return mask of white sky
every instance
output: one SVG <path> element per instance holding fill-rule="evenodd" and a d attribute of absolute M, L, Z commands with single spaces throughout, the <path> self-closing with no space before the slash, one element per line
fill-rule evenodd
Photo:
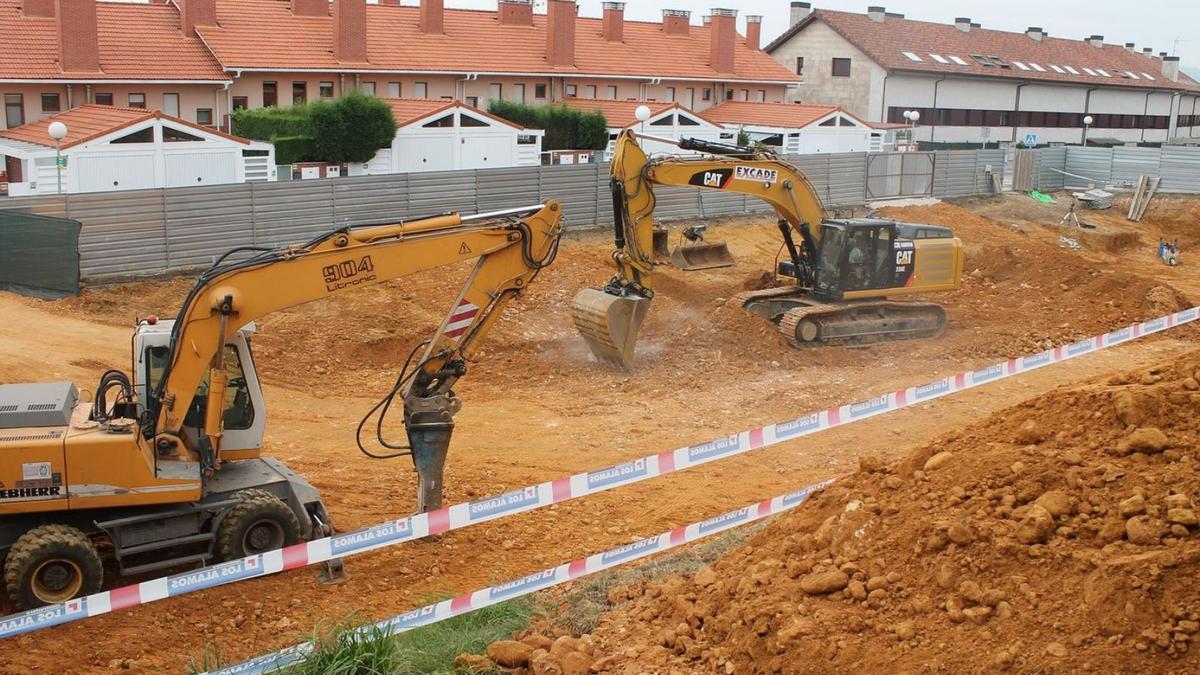
<path fill-rule="evenodd" d="M 1142 0 L 1134 4 L 1124 0 L 1063 1 L 1029 0 L 930 0 L 899 2 L 884 0 L 815 0 L 813 7 L 865 13 L 867 5 L 882 4 L 888 11 L 904 13 L 908 18 L 949 23 L 957 16 L 966 16 L 988 28 L 1023 32 L 1028 26 L 1041 26 L 1053 36 L 1081 39 L 1092 34 L 1103 34 L 1108 43 L 1121 44 L 1135 42 L 1138 48 L 1153 47 L 1155 52 L 1173 52 L 1180 56 L 1184 66 L 1200 67 L 1200 0 Z M 714 7 L 731 7 L 739 10 L 739 30 L 744 32 L 744 14 L 764 15 L 764 45 L 788 28 L 790 0 L 627 0 L 626 16 L 634 20 L 660 21 L 662 9 L 691 9 L 695 18 Z M 446 0 L 446 7 L 495 9 L 497 0 Z M 602 0 L 580 0 L 580 13 L 585 16 L 600 16 Z M 544 11 L 544 0 L 535 0 L 540 12 Z M 417 5 L 419 0 L 404 0 L 404 4 Z M 1175 40 L 1181 39 L 1175 52 Z"/>

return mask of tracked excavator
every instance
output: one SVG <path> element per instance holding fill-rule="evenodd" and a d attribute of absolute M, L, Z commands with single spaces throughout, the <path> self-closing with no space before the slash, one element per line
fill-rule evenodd
<path fill-rule="evenodd" d="M 580 290 L 573 302 L 573 321 L 598 359 L 627 370 L 633 366 L 636 339 L 653 297 L 655 186 L 680 186 L 739 193 L 760 198 L 775 208 L 782 243 L 774 274 L 779 287 L 743 293 L 735 297 L 743 307 L 775 323 L 792 346 L 855 345 L 891 340 L 937 337 L 947 324 L 945 309 L 933 303 L 891 301 L 892 297 L 953 290 L 960 287 L 963 263 L 962 245 L 949 228 L 883 219 L 829 219 L 815 189 L 800 171 L 776 155 L 760 149 L 686 138 L 679 140 L 649 136 L 626 130 L 618 137 L 610 170 L 615 229 L 615 250 L 612 256 L 618 271 L 604 288 Z M 640 137 L 702 155 L 648 157 L 637 142 Z"/>
<path fill-rule="evenodd" d="M 0 385 L 0 554 L 4 554 L 4 582 L 12 606 L 28 609 L 98 591 L 102 583 L 102 549 L 124 576 L 171 567 L 233 560 L 333 533 L 319 492 L 280 462 L 260 455 L 267 413 L 250 345 L 256 319 L 288 307 L 349 293 L 437 267 L 474 260 L 474 266 L 436 333 L 413 350 L 391 389 L 357 427 L 358 448 L 375 458 L 411 456 L 418 479 L 418 511 L 441 508 L 443 471 L 460 401 L 452 389 L 505 306 L 555 259 L 561 234 L 559 203 L 552 203 L 471 216 L 447 214 L 384 225 L 336 229 L 302 244 L 278 248 L 241 247 L 228 252 L 198 278 L 174 320 L 145 319 L 135 324 L 130 374 L 115 369 L 104 373 L 90 402 L 70 383 Z M 393 407 L 402 408 L 407 442 L 387 439 L 383 422 Z M 297 368 L 305 368 L 305 354 L 293 353 Z M 363 474 L 363 483 L 392 479 Z M 362 436 L 373 425 L 376 439 Z"/>

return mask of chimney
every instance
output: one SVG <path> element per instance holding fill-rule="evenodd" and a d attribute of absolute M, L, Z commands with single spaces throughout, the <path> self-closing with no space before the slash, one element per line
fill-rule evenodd
<path fill-rule="evenodd" d="M 1127 42 L 1124 46 L 1128 50 L 1136 53 L 1136 48 L 1135 43 L 1131 42 Z"/>
<path fill-rule="evenodd" d="M 22 4 L 23 15 L 26 17 L 41 17 L 43 18 L 55 16 L 55 0 L 24 0 Z"/>
<path fill-rule="evenodd" d="M 969 32 L 972 26 L 970 18 L 963 17 L 959 17 L 955 19 L 955 27 L 959 30 L 963 32 Z"/>
<path fill-rule="evenodd" d="M 575 66 L 575 40 L 577 9 L 576 0 L 548 0 L 547 9 L 547 59 L 552 66 Z"/>
<path fill-rule="evenodd" d="M 1104 36 L 1100 35 L 1092 35 L 1087 40 L 1090 45 L 1094 47 L 1101 48 L 1104 46 Z"/>
<path fill-rule="evenodd" d="M 1041 41 L 1045 36 L 1045 31 L 1040 27 L 1029 27 L 1026 31 L 1026 35 L 1031 39 L 1035 41 Z"/>
<path fill-rule="evenodd" d="M 874 22 L 881 23 L 885 21 L 886 13 L 885 7 L 879 6 L 871 6 L 867 8 L 867 16 Z"/>
<path fill-rule="evenodd" d="M 444 34 L 444 0 L 421 0 L 420 6 L 419 23 L 419 27 L 422 33 L 429 34 Z"/>
<path fill-rule="evenodd" d="M 323 17 L 329 16 L 329 0 L 291 0 L 291 10 L 294 16 Z"/>
<path fill-rule="evenodd" d="M 503 25 L 508 25 L 533 26 L 533 7 L 532 0 L 499 0 L 498 9 L 499 22 Z"/>
<path fill-rule="evenodd" d="M 747 15 L 746 20 L 746 40 L 748 45 L 751 49 L 758 50 L 761 48 L 761 30 L 763 17 L 760 15 Z"/>
<path fill-rule="evenodd" d="M 1159 52 L 1159 58 L 1164 58 L 1168 56 L 1168 52 L 1164 51 Z"/>
<path fill-rule="evenodd" d="M 624 36 L 624 18 L 625 2 L 603 2 L 603 35 L 604 39 L 610 42 L 623 42 Z"/>
<path fill-rule="evenodd" d="M 728 9 L 714 8 L 711 13 L 712 17 L 712 23 L 710 29 L 710 58 L 709 63 L 718 73 L 731 73 L 735 71 L 735 52 L 737 9 Z"/>
<path fill-rule="evenodd" d="M 702 25 L 706 27 L 710 26 L 712 22 L 712 15 L 703 15 L 702 18 Z"/>
<path fill-rule="evenodd" d="M 367 63 L 366 12 L 366 0 L 333 0 L 334 58 L 340 62 L 347 63 Z"/>
<path fill-rule="evenodd" d="M 1165 78 L 1173 82 L 1178 82 L 1180 69 L 1180 57 L 1176 56 L 1163 56 L 1162 73 Z"/>
<path fill-rule="evenodd" d="M 981 28 L 981 23 L 975 22 L 970 22 L 970 27 L 974 29 L 978 29 Z"/>
<path fill-rule="evenodd" d="M 213 26 L 217 25 L 215 0 L 179 0 L 181 23 L 181 32 L 188 37 L 197 37 L 196 26 Z"/>
<path fill-rule="evenodd" d="M 663 29 L 666 34 L 673 35 L 688 35 L 690 31 L 690 19 L 691 11 L 683 10 L 663 9 Z"/>
<path fill-rule="evenodd" d="M 1153 58 L 1154 55 L 1152 47 L 1147 47 L 1142 50 L 1144 56 L 1148 58 Z"/>
<path fill-rule="evenodd" d="M 800 22 L 812 13 L 812 6 L 811 2 L 797 2 L 791 2 L 790 25 L 794 26 Z"/>
<path fill-rule="evenodd" d="M 98 41 L 97 9 L 95 0 L 57 0 L 56 14 L 58 19 L 59 62 L 62 72 L 100 72 Z"/>

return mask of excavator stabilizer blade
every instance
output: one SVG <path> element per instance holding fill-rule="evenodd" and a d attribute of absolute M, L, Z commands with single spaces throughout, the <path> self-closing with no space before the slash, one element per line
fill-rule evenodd
<path fill-rule="evenodd" d="M 639 331 L 649 309 L 650 300 L 637 296 L 619 296 L 595 289 L 584 289 L 577 294 L 572 303 L 572 312 L 574 323 L 596 357 L 600 360 L 625 370 L 632 368 L 636 343 Z"/>
<path fill-rule="evenodd" d="M 671 261 L 674 266 L 685 271 L 692 271 L 725 267 L 734 265 L 733 256 L 724 242 L 709 243 L 684 244 L 678 247 L 671 253 Z"/>

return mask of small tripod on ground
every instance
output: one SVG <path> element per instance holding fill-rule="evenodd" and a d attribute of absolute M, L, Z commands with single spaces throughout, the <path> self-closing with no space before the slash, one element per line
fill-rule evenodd
<path fill-rule="evenodd" d="M 1059 224 L 1060 226 L 1069 225 L 1073 225 L 1078 228 L 1082 229 L 1084 227 L 1077 216 L 1076 210 L 1076 206 L 1079 200 L 1074 198 L 1068 212 L 1064 215 Z"/>

